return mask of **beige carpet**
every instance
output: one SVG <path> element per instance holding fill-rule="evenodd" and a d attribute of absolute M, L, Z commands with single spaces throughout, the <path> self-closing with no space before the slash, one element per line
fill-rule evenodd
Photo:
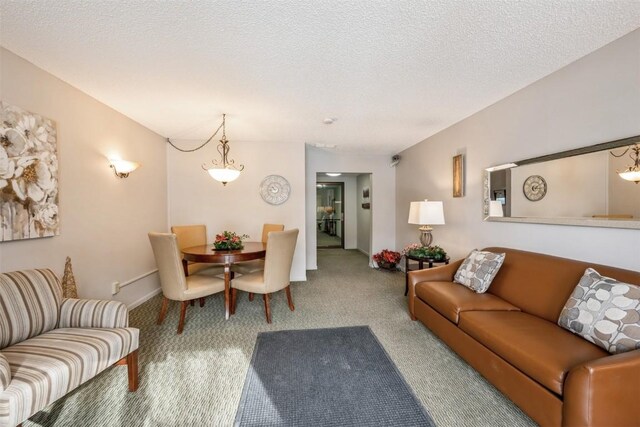
<path fill-rule="evenodd" d="M 233 422 L 257 333 L 272 330 L 369 325 L 438 426 L 530 426 L 534 423 L 427 330 L 421 323 L 409 321 L 404 295 L 404 277 L 401 272 L 389 273 L 368 268 L 366 257 L 357 251 L 319 250 L 318 270 L 309 272 L 307 282 L 292 284 L 295 312 L 289 312 L 283 292 L 272 299 L 273 325 L 265 324 L 262 300 L 248 301 L 246 294 L 240 293 L 236 316 L 225 322 L 222 294 L 208 298 L 204 308 L 189 308 L 184 335 L 175 335 L 179 308 L 173 303 L 164 324 L 158 327 L 155 322 L 160 304 L 159 295 L 131 312 L 131 325 L 141 329 L 140 388 L 136 393 L 128 393 L 126 367 L 111 368 L 38 414 L 23 425 L 88 426 L 230 426 Z"/>

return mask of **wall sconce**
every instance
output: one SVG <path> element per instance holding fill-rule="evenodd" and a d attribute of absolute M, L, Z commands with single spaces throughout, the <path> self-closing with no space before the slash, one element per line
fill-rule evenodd
<path fill-rule="evenodd" d="M 114 170 L 114 174 L 119 178 L 127 178 L 131 172 L 137 169 L 140 165 L 139 163 L 125 160 L 117 159 L 109 159 L 110 163 L 110 167 Z"/>

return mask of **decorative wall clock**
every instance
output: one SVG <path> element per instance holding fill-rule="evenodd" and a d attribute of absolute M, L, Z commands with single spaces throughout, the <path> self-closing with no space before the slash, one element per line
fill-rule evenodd
<path fill-rule="evenodd" d="M 260 185 L 260 194 L 264 201 L 273 205 L 279 205 L 287 201 L 291 190 L 289 182 L 284 177 L 277 175 L 270 175 L 263 179 Z"/>
<path fill-rule="evenodd" d="M 547 190 L 547 184 L 544 178 L 538 175 L 532 175 L 527 178 L 524 182 L 523 187 L 523 192 L 526 198 L 531 201 L 538 201 L 542 199 L 546 194 Z"/>

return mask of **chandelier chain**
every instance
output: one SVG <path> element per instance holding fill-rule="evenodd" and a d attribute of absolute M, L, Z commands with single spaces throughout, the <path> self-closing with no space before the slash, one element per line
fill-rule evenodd
<path fill-rule="evenodd" d="M 223 131 L 223 139 L 225 139 L 224 134 L 224 114 L 223 116 L 223 121 L 222 123 L 214 133 L 203 143 L 199 146 L 195 148 L 191 149 L 183 149 L 177 146 L 168 138 L 166 139 L 169 144 L 178 151 L 187 153 L 196 151 L 202 148 L 210 142 L 211 142 L 220 130 L 222 127 Z"/>

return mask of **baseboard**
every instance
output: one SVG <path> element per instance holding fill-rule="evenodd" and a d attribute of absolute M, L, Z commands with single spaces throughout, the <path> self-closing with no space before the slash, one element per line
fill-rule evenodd
<path fill-rule="evenodd" d="M 359 248 L 356 248 L 358 251 L 362 253 L 368 257 L 371 255 L 367 252 Z"/>
<path fill-rule="evenodd" d="M 144 303 L 158 294 L 162 292 L 162 288 L 158 287 L 139 299 L 128 305 L 128 309 L 131 310 L 139 306 Z"/>
<path fill-rule="evenodd" d="M 307 279 L 306 275 L 304 275 L 300 276 L 292 277 L 291 280 L 293 282 L 303 282 L 307 281 Z"/>

